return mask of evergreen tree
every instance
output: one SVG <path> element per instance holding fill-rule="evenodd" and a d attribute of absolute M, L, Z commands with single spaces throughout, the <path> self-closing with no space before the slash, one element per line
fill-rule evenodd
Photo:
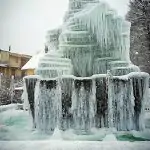
<path fill-rule="evenodd" d="M 146 72 L 150 73 L 150 0 L 130 0 L 129 8 L 130 6 L 130 8 L 126 17 L 128 21 L 132 22 L 131 23 L 131 40 L 130 54 L 132 62 L 137 65 L 140 66 L 141 70 Z"/>

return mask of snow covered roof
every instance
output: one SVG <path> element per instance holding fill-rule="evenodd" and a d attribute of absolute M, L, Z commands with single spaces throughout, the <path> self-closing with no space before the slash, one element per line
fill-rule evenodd
<path fill-rule="evenodd" d="M 5 64 L 0 64 L 0 67 L 7 67 L 9 65 Z"/>
<path fill-rule="evenodd" d="M 21 69 L 21 70 L 34 69 L 38 66 L 39 59 L 43 56 L 44 53 L 42 52 L 44 51 L 40 52 L 32 57 Z"/>

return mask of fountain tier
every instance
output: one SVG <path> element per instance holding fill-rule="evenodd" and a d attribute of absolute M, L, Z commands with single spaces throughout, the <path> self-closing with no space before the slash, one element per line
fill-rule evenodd
<path fill-rule="evenodd" d="M 26 84 L 26 88 L 28 91 L 28 99 L 36 128 L 43 131 L 47 133 L 53 131 L 57 127 L 60 129 L 64 130 L 72 128 L 77 131 L 81 131 L 90 132 L 90 129 L 95 128 L 100 128 L 104 127 L 109 128 L 115 128 L 120 131 L 140 130 L 144 130 L 144 125 L 143 116 L 147 95 L 148 83 L 149 75 L 145 73 L 132 73 L 126 76 L 118 77 L 114 77 L 107 75 L 95 75 L 91 77 L 87 78 L 79 78 L 72 76 L 65 76 L 58 78 L 46 80 L 38 78 L 29 77 L 25 78 Z"/>

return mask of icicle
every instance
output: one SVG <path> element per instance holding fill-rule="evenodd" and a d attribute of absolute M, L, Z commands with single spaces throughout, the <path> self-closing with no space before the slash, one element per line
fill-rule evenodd
<path fill-rule="evenodd" d="M 89 100 L 89 115 L 90 129 L 94 127 L 95 127 L 95 123 L 96 119 L 95 121 L 96 117 L 97 108 L 96 93 L 96 86 L 95 79 L 92 79 L 92 86 L 90 95 Z"/>
<path fill-rule="evenodd" d="M 108 92 L 108 126 L 109 128 L 113 128 L 114 126 L 114 116 L 113 115 L 114 111 L 113 113 L 114 107 L 113 109 L 114 105 L 113 102 L 114 104 L 114 93 L 113 95 L 114 89 L 112 81 L 112 74 L 111 76 L 110 71 L 107 72 L 108 77 L 107 78 Z"/>
<path fill-rule="evenodd" d="M 23 91 L 21 99 L 23 100 L 23 108 L 24 110 L 28 110 L 30 107 L 29 106 L 28 95 L 26 87 L 25 79 L 23 79 Z"/>

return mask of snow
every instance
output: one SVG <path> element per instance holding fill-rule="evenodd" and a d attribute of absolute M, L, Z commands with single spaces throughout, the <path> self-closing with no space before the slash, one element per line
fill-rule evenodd
<path fill-rule="evenodd" d="M 0 67 L 7 67 L 9 65 L 7 64 L 0 64 Z"/>
<path fill-rule="evenodd" d="M 33 69 L 37 68 L 38 64 L 38 63 L 40 59 L 43 55 L 44 54 L 42 50 L 41 52 L 40 52 L 31 58 L 21 69 L 24 70 Z"/>
<path fill-rule="evenodd" d="M 132 78 L 149 78 L 149 74 L 145 72 L 132 72 L 126 75 L 118 76 L 114 76 L 114 78 L 116 78 L 124 80 L 128 80 Z"/>
<path fill-rule="evenodd" d="M 23 87 L 15 87 L 15 90 L 23 90 Z"/>
<path fill-rule="evenodd" d="M 0 141 L 13 141 L 30 140 L 37 140 L 45 138 L 45 140 L 47 136 L 45 135 L 43 135 L 32 129 L 32 120 L 30 114 L 29 116 L 29 112 L 21 110 L 10 109 L 6 111 L 0 113 Z M 1 150 L 1 144 L 0 146 L 0 150 Z"/>
<path fill-rule="evenodd" d="M 73 75 L 64 75 L 60 77 L 62 78 L 71 78 L 77 80 L 91 80 L 95 78 L 102 78 L 107 76 L 107 74 L 96 74 L 90 77 L 77 77 Z"/>
<path fill-rule="evenodd" d="M 17 108 L 17 104 L 12 104 L 8 105 L 4 105 L 0 106 L 0 112 L 7 111 L 8 110 Z"/>
<path fill-rule="evenodd" d="M 28 76 L 24 78 L 26 78 L 30 79 L 35 78 L 47 81 L 50 80 L 56 80 L 56 81 L 60 79 L 69 79 L 70 78 L 76 80 L 91 80 L 97 78 L 103 78 L 107 77 L 107 74 L 96 74 L 90 77 L 77 77 L 73 75 L 63 75 L 58 77 L 52 78 L 42 78 L 39 76 L 34 75 L 36 76 Z"/>
<path fill-rule="evenodd" d="M 1 147 L 0 145 L 1 150 L 102 150 L 140 150 L 149 150 L 150 148 L 150 142 L 136 142 L 132 143 L 128 142 L 114 142 L 110 141 L 102 142 L 90 142 L 84 141 L 86 142 L 76 141 L 72 142 L 68 141 L 52 140 L 54 141 L 45 140 L 47 141 L 29 141 L 11 142 L 13 141 L 7 142 L 0 142 Z"/>
<path fill-rule="evenodd" d="M 117 141 L 117 139 L 113 134 L 109 134 L 108 136 L 107 134 L 103 140 L 104 141 Z"/>
<path fill-rule="evenodd" d="M 101 141 L 103 140 L 111 142 L 112 141 L 119 143 L 120 139 L 123 136 L 121 135 L 125 136 L 124 141 L 127 138 L 128 141 L 136 141 L 136 138 L 140 138 L 141 140 L 145 139 L 150 140 L 150 129 L 147 129 L 141 132 L 134 131 L 124 132 L 119 132 L 114 129 L 101 128 L 101 129 L 92 128 L 91 130 L 91 134 L 77 134 L 76 135 L 75 130 L 71 129 L 65 130 L 67 131 L 62 131 L 57 128 L 55 128 L 55 130 L 53 134 L 45 134 L 32 129 L 32 121 L 31 117 L 27 111 L 11 109 L 8 110 L 0 113 L 0 141 L 5 141 L 3 140 L 10 141 L 16 141 L 16 143 L 20 143 L 18 142 L 21 141 L 25 140 L 27 142 L 26 143 L 30 142 L 34 144 L 38 142 L 36 142 L 37 139 L 39 143 L 44 142 L 43 140 L 47 140 L 47 142 L 51 143 L 56 140 L 63 143 L 75 143 L 72 141 L 86 141 L 87 144 L 89 140 L 90 141 Z M 128 134 L 133 136 L 130 140 L 130 136 L 128 139 Z M 147 118 L 150 118 L 150 114 L 147 114 Z M 101 144 L 104 142 L 99 142 L 97 143 Z M 31 140 L 35 142 L 33 142 L 29 141 Z M 94 142 L 92 143 L 96 143 L 98 142 Z M 150 126 L 150 121 L 149 124 Z"/>
<path fill-rule="evenodd" d="M 60 66 L 56 64 L 54 65 L 56 66 L 50 67 L 51 66 L 47 67 L 38 67 L 38 71 L 41 70 L 42 71 L 46 70 L 50 72 L 51 70 L 55 70 L 58 69 L 59 71 L 62 70 L 66 70 L 71 66 L 67 65 L 69 66 L 62 65 L 60 62 Z M 43 74 L 40 75 L 43 76 Z M 57 77 L 57 76 L 56 75 L 56 77 Z"/>
<path fill-rule="evenodd" d="M 42 78 L 38 75 L 28 75 L 30 76 L 25 76 L 24 79 L 38 79 Z"/>

